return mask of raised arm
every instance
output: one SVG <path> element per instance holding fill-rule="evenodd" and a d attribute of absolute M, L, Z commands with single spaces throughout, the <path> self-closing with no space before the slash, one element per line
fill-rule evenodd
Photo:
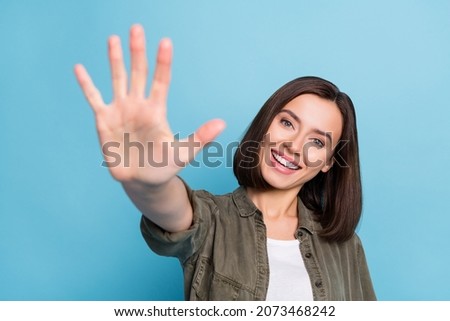
<path fill-rule="evenodd" d="M 192 210 L 184 184 L 176 175 L 195 155 L 207 143 L 214 139 L 225 127 L 224 121 L 218 119 L 212 120 L 199 127 L 191 137 L 176 141 L 167 120 L 166 112 L 172 60 L 172 45 L 170 39 L 162 39 L 159 45 L 153 79 L 149 95 L 145 94 L 148 75 L 148 64 L 146 54 L 144 29 L 139 25 L 133 25 L 130 32 L 131 71 L 129 85 L 127 72 L 125 68 L 120 40 L 118 36 L 111 36 L 108 41 L 109 57 L 113 90 L 113 101 L 109 104 L 105 104 L 100 93 L 95 86 L 83 65 L 75 65 L 75 74 L 85 96 L 95 114 L 97 130 L 105 161 L 109 168 L 111 175 L 122 184 L 129 197 L 145 216 L 167 231 L 174 232 L 188 229 L 192 222 Z"/>

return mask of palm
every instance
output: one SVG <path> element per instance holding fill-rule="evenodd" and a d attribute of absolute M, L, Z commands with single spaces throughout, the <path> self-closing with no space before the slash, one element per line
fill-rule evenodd
<path fill-rule="evenodd" d="M 150 94 L 146 98 L 145 93 L 148 70 L 145 48 L 145 36 L 141 26 L 133 26 L 130 32 L 131 72 L 130 86 L 124 65 L 120 40 L 117 36 L 112 36 L 109 40 L 109 57 L 111 66 L 114 100 L 107 106 L 83 66 L 79 65 L 75 66 L 75 73 L 82 89 L 95 114 L 97 130 L 105 159 L 114 178 L 120 181 L 138 180 L 150 184 L 159 184 L 167 181 L 175 175 L 194 155 L 200 148 L 213 139 L 223 130 L 224 124 L 221 120 L 213 120 L 200 127 L 194 134 L 194 140 L 189 148 L 182 148 L 175 151 L 173 134 L 167 121 L 166 112 L 167 97 L 170 80 L 170 72 L 172 56 L 172 46 L 168 39 L 162 40 L 160 44 Z"/>
<path fill-rule="evenodd" d="M 171 156 L 171 150 L 163 150 L 164 143 L 169 146 L 174 137 L 161 111 L 163 106 L 153 106 L 149 101 L 140 101 L 133 99 L 125 99 L 119 103 L 114 102 L 96 115 L 96 124 L 104 156 L 112 175 L 118 180 L 123 181 L 134 179 L 158 183 L 174 175 L 180 169 L 169 165 L 167 160 L 167 168 L 151 165 L 156 163 L 161 164 Z M 110 156 L 113 152 L 116 155 L 114 159 Z M 116 163 L 120 159 L 119 165 Z"/>

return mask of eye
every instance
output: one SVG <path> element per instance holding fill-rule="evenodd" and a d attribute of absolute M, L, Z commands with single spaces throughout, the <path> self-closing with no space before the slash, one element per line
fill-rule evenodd
<path fill-rule="evenodd" d="M 319 148 L 323 148 L 325 144 L 324 143 L 324 142 L 319 139 L 313 139 L 313 143 L 317 145 Z"/>
<path fill-rule="evenodd" d="M 285 119 L 281 119 L 280 123 L 281 123 L 284 127 L 293 128 L 293 125 L 289 120 Z"/>

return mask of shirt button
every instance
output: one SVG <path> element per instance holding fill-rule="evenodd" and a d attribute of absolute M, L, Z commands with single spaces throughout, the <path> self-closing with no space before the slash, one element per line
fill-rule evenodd
<path fill-rule="evenodd" d="M 310 253 L 306 253 L 305 256 L 307 258 L 311 258 L 312 256 L 312 254 Z"/>
<path fill-rule="evenodd" d="M 322 286 L 322 282 L 321 281 L 317 281 L 316 280 L 315 285 L 317 288 L 321 288 Z"/>

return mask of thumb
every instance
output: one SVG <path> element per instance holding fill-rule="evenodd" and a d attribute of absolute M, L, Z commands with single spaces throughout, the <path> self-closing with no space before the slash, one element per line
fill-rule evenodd
<path fill-rule="evenodd" d="M 200 144 L 200 149 L 204 147 L 204 145 L 205 145 L 213 140 L 225 129 L 226 125 L 224 121 L 220 119 L 214 119 L 205 123 L 198 128 L 194 134 L 194 141 L 199 142 Z"/>
<path fill-rule="evenodd" d="M 180 140 L 181 143 L 188 148 L 184 148 L 179 151 L 180 160 L 185 164 L 193 160 L 196 154 L 207 144 L 213 140 L 225 129 L 226 125 L 224 121 L 220 119 L 214 119 L 207 122 L 202 125 L 191 135 L 187 138 Z"/>

